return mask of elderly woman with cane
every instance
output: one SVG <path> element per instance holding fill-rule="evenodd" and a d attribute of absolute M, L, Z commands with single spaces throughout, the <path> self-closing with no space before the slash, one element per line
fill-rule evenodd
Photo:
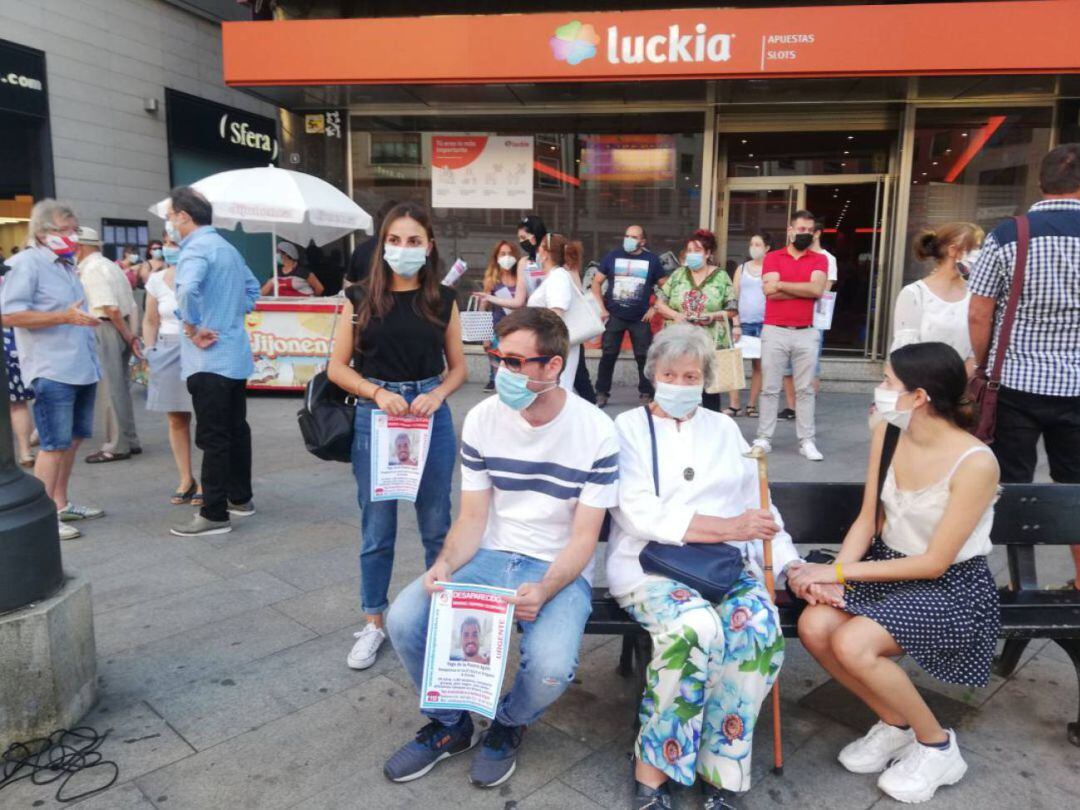
<path fill-rule="evenodd" d="M 652 404 L 623 413 L 615 420 L 620 442 L 620 503 L 614 514 L 607 566 L 611 594 L 651 635 L 655 654 L 647 669 L 646 686 L 639 713 L 641 728 L 635 747 L 636 810 L 671 808 L 668 781 L 691 786 L 699 775 L 705 784 L 705 810 L 731 808 L 734 795 L 749 790 L 752 737 L 760 707 L 783 662 L 784 643 L 775 607 L 766 586 L 766 544 L 771 543 L 778 573 L 800 559 L 776 508 L 762 509 L 758 464 L 747 455 L 750 449 L 732 418 L 701 408 L 703 388 L 712 371 L 714 345 L 702 329 L 676 324 L 656 336 L 644 370 L 657 389 Z M 699 551 L 710 545 L 734 561 L 732 580 L 722 595 L 710 591 L 711 599 L 685 581 L 650 572 L 651 549 Z"/>

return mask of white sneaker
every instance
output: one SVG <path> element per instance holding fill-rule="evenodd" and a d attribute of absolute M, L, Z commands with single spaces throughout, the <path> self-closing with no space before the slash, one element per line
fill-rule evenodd
<path fill-rule="evenodd" d="M 909 746 L 917 742 L 912 729 L 903 730 L 879 720 L 864 736 L 850 743 L 842 749 L 838 757 L 840 763 L 850 772 L 859 774 L 880 773 Z"/>
<path fill-rule="evenodd" d="M 811 440 L 807 440 L 802 442 L 799 449 L 799 453 L 811 461 L 822 461 L 824 457 L 816 447 L 815 443 Z"/>
<path fill-rule="evenodd" d="M 372 622 L 368 622 L 364 629 L 354 634 L 356 641 L 347 658 L 347 663 L 350 668 L 360 670 L 368 668 L 374 664 L 379 649 L 386 637 L 384 630 L 380 629 Z"/>
<path fill-rule="evenodd" d="M 76 528 L 61 521 L 58 521 L 58 530 L 59 538 L 61 541 L 77 539 L 82 536 L 80 531 Z"/>
<path fill-rule="evenodd" d="M 929 801 L 940 786 L 956 784 L 966 773 L 967 765 L 962 757 L 953 730 L 948 730 L 949 747 L 943 750 L 916 743 L 908 747 L 900 759 L 880 776 L 877 783 L 880 789 L 894 799 L 906 803 L 917 803 Z"/>
<path fill-rule="evenodd" d="M 772 449 L 771 441 L 766 438 L 760 437 L 755 439 L 752 445 L 754 447 L 760 447 L 765 454 L 771 453 Z"/>

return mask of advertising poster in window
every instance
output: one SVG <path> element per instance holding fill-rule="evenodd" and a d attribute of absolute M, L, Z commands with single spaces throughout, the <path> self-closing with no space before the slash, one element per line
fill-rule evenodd
<path fill-rule="evenodd" d="M 431 597 L 426 652 L 420 702 L 421 710 L 453 709 L 475 712 L 494 719 L 501 692 L 513 623 L 514 606 L 506 601 L 515 591 L 481 585 L 439 582 L 443 590 Z"/>
<path fill-rule="evenodd" d="M 427 417 L 403 416 L 397 417 L 375 409 L 372 413 L 371 438 L 371 501 L 404 500 L 415 502 L 426 460 L 431 432 L 431 419 Z"/>
<path fill-rule="evenodd" d="M 676 140 L 674 135 L 656 134 L 631 134 L 627 135 L 592 135 L 582 136 L 583 146 L 581 152 L 580 176 L 582 181 L 601 183 L 631 183 L 657 187 L 675 187 Z"/>
<path fill-rule="evenodd" d="M 432 207 L 437 208 L 532 209 L 533 205 L 534 136 L 464 135 L 432 135 Z"/>

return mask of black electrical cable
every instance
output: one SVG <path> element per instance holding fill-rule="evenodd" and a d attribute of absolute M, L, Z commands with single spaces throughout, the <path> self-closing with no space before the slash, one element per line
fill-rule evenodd
<path fill-rule="evenodd" d="M 91 727 L 85 726 L 72 729 L 58 729 L 47 737 L 12 743 L 0 756 L 0 790 L 28 777 L 34 785 L 47 785 L 58 782 L 55 799 L 62 803 L 75 801 L 107 789 L 118 781 L 119 767 L 114 761 L 105 760 L 99 749 L 109 733 L 100 734 Z M 96 769 L 109 773 L 111 768 L 111 778 L 103 784 L 73 795 L 63 795 L 70 781 L 78 774 L 85 774 Z"/>

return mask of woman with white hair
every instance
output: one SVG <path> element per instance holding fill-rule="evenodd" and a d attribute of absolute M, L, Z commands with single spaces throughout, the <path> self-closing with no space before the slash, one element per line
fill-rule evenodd
<path fill-rule="evenodd" d="M 653 403 L 621 414 L 615 421 L 620 441 L 620 504 L 614 515 L 607 567 L 611 595 L 651 634 L 654 651 L 639 712 L 641 728 L 635 747 L 636 809 L 670 808 L 669 781 L 691 786 L 699 775 L 706 784 L 705 810 L 730 809 L 733 795 L 750 789 L 752 737 L 759 709 L 782 664 L 784 643 L 775 609 L 764 586 L 762 541 L 772 542 L 777 573 L 800 559 L 776 509 L 760 510 L 756 462 L 745 455 L 750 449 L 731 417 L 701 407 L 703 388 L 713 371 L 715 345 L 704 329 L 679 323 L 656 335 L 644 368 L 656 391 Z M 714 604 L 683 582 L 645 572 L 638 556 L 650 541 L 677 547 L 692 544 L 731 543 L 742 555 L 742 574 L 720 603 Z"/>

